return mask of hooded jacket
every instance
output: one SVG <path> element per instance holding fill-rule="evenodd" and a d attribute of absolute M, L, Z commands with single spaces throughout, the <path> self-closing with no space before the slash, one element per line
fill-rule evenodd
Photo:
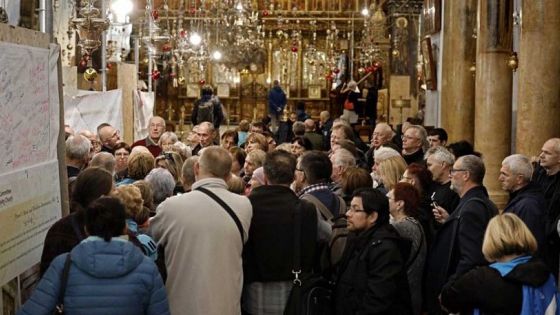
<path fill-rule="evenodd" d="M 64 311 L 66 315 L 79 314 L 102 314 L 123 315 L 148 314 L 161 315 L 170 314 L 165 288 L 156 266 L 149 258 L 145 257 L 141 251 L 131 243 L 123 239 L 113 238 L 109 243 L 97 237 L 88 237 L 71 251 L 72 262 L 70 267 L 64 300 Z M 67 254 L 61 254 L 54 260 L 30 298 L 23 306 L 18 315 L 31 315 L 52 314 L 56 304 L 61 283 L 61 278 Z"/>
<path fill-rule="evenodd" d="M 468 272 L 445 286 L 441 294 L 441 304 L 449 311 L 454 313 L 471 314 L 474 308 L 478 308 L 484 315 L 499 314 L 513 314 L 517 315 L 520 314 L 523 301 L 523 295 L 522 288 L 524 284 L 533 287 L 542 286 L 548 279 L 550 275 L 550 271 L 544 263 L 535 257 L 526 263 L 521 264 L 512 269 L 506 276 L 502 277 L 499 271 L 489 266 L 478 267 Z"/>

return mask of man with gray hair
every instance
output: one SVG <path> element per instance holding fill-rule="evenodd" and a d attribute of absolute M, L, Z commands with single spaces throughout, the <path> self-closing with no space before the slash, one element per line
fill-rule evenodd
<path fill-rule="evenodd" d="M 427 168 L 432 174 L 433 183 L 428 192 L 432 202 L 433 212 L 438 222 L 440 213 L 445 213 L 446 216 L 454 211 L 459 202 L 459 197 L 456 192 L 451 189 L 450 171 L 455 161 L 455 158 L 453 154 L 443 146 L 437 146 L 429 149 L 425 154 Z"/>
<path fill-rule="evenodd" d="M 115 174 L 115 169 L 116 161 L 114 155 L 108 152 L 99 152 L 94 155 L 89 164 L 90 167 L 97 167 L 101 168 L 105 170 L 114 176 Z"/>
<path fill-rule="evenodd" d="M 386 123 L 378 123 L 375 127 L 371 137 L 370 144 L 370 149 L 366 153 L 366 162 L 368 163 L 368 167 L 371 168 L 374 163 L 374 156 L 375 152 L 382 147 L 389 147 L 398 151 L 400 151 L 395 143 L 391 142 L 395 134 L 392 128 Z"/>
<path fill-rule="evenodd" d="M 443 285 L 451 279 L 459 276 L 478 266 L 482 266 L 488 264 L 482 253 L 482 244 L 488 221 L 499 212 L 496 207 L 489 198 L 487 191 L 483 184 L 485 173 L 485 167 L 481 158 L 473 155 L 459 157 L 450 170 L 451 188 L 457 192 L 461 199 L 456 209 L 445 221 L 436 233 L 429 253 L 426 260 L 426 266 L 425 277 L 430 280 L 425 282 L 425 306 L 429 314 L 441 314 L 439 298 Z"/>
<path fill-rule="evenodd" d="M 168 275 L 166 285 L 171 313 L 188 315 L 209 314 L 241 314 L 241 307 L 240 303 L 243 283 L 242 256 L 243 248 L 248 236 L 252 213 L 252 206 L 247 197 L 229 192 L 226 181 L 231 175 L 232 158 L 226 149 L 216 146 L 211 146 L 203 149 L 194 167 L 196 181 L 192 186 L 192 191 L 178 196 L 170 197 L 161 203 L 150 225 L 151 234 L 165 252 L 165 264 Z"/>
<path fill-rule="evenodd" d="M 80 135 L 72 135 L 68 137 L 65 143 L 65 160 L 67 167 L 67 172 L 68 178 L 78 176 L 81 170 L 85 168 L 89 162 L 90 156 L 90 152 L 91 144 L 89 140 L 85 137 Z"/>
<path fill-rule="evenodd" d="M 132 148 L 139 146 L 143 146 L 148 148 L 151 154 L 155 157 L 159 156 L 162 151 L 162 149 L 158 144 L 159 139 L 164 132 L 166 127 L 166 122 L 162 117 L 158 116 L 154 116 L 149 119 L 148 128 L 148 136 L 133 143 Z"/>
<path fill-rule="evenodd" d="M 192 149 L 192 155 L 199 155 L 199 153 L 202 149 L 210 146 L 214 144 L 214 137 L 215 129 L 213 124 L 209 122 L 203 122 L 198 125 L 197 135 L 199 139 L 199 143 Z"/>
<path fill-rule="evenodd" d="M 529 158 L 520 154 L 515 154 L 507 157 L 503 160 L 498 180 L 501 183 L 502 189 L 508 192 L 510 196 L 509 202 L 505 207 L 504 212 L 508 212 L 516 214 L 524 222 L 534 235 L 538 243 L 538 247 L 541 251 L 545 244 L 545 234 L 546 218 L 545 214 L 546 204 L 543 191 L 537 184 L 531 182 L 531 177 L 533 172 L 533 168 Z"/>
<path fill-rule="evenodd" d="M 334 193 L 343 198 L 343 193 L 341 185 L 343 177 L 342 176 L 348 168 L 355 167 L 356 165 L 356 160 L 353 154 L 347 150 L 342 148 L 340 148 L 332 154 L 330 158 L 332 165 L 332 171 L 331 178 L 333 182 L 331 189 Z"/>
<path fill-rule="evenodd" d="M 428 149 L 429 145 L 427 138 L 427 132 L 422 126 L 418 125 L 412 125 L 407 128 L 402 137 L 402 155 L 409 166 L 412 163 L 417 163 L 424 164 L 424 152 Z"/>

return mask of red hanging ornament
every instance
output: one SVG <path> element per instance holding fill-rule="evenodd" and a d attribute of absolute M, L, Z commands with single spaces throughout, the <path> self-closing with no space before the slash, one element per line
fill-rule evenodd
<path fill-rule="evenodd" d="M 107 66 L 107 70 L 111 70 L 113 66 L 113 64 L 111 63 L 107 63 L 106 68 Z"/>
<path fill-rule="evenodd" d="M 159 14 L 158 10 L 155 9 L 151 11 L 151 15 L 154 20 L 158 20 L 159 16 Z"/>
<path fill-rule="evenodd" d="M 179 33 L 181 38 L 185 38 L 186 36 L 186 31 L 185 30 L 181 30 Z"/>
<path fill-rule="evenodd" d="M 160 71 L 156 69 L 157 70 L 153 70 L 151 75 L 153 80 L 158 80 L 161 76 L 161 75 Z"/>
<path fill-rule="evenodd" d="M 332 75 L 328 74 L 330 75 L 326 75 L 325 78 L 327 81 L 331 81 L 333 79 Z"/>
<path fill-rule="evenodd" d="M 332 71 L 336 74 L 338 74 L 340 71 L 340 69 L 338 68 L 336 68 Z"/>
<path fill-rule="evenodd" d="M 172 47 L 170 43 L 165 43 L 162 47 L 163 52 L 167 52 L 171 51 Z"/>
<path fill-rule="evenodd" d="M 83 60 L 81 60 L 79 64 L 79 65 L 81 68 L 85 68 L 87 65 L 87 61 Z"/>
<path fill-rule="evenodd" d="M 269 15 L 269 11 L 267 10 L 263 10 L 262 15 L 264 17 L 270 16 Z"/>
<path fill-rule="evenodd" d="M 196 8 L 192 7 L 190 10 L 190 14 L 192 15 L 196 14 Z"/>
<path fill-rule="evenodd" d="M 202 85 L 203 85 L 207 82 L 203 79 L 201 79 L 200 81 L 199 79 L 199 84 Z"/>
<path fill-rule="evenodd" d="M 291 46 L 291 51 L 295 53 L 298 51 L 298 47 L 294 46 L 292 48 Z"/>

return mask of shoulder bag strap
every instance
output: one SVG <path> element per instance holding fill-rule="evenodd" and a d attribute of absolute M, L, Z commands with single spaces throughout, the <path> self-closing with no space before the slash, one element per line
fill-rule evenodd
<path fill-rule="evenodd" d="M 309 201 L 315 205 L 316 207 L 320 212 L 324 219 L 328 221 L 333 219 L 333 215 L 329 209 L 325 207 L 325 205 L 316 197 L 311 194 L 307 193 L 301 195 L 301 199 L 303 199 Z"/>
<path fill-rule="evenodd" d="M 339 216 L 345 216 L 347 211 L 347 207 L 346 203 L 343 198 L 337 195 L 336 196 L 339 201 Z"/>
<path fill-rule="evenodd" d="M 235 213 L 225 202 L 212 192 L 209 190 L 203 187 L 199 187 L 194 190 L 197 190 L 207 195 L 217 202 L 218 204 L 222 206 L 225 211 L 229 214 L 235 223 L 239 231 L 241 236 L 242 244 L 246 243 L 245 242 L 244 231 L 241 223 L 239 219 Z"/>
<path fill-rule="evenodd" d="M 57 303 L 55 307 L 55 314 L 64 314 L 64 299 L 66 288 L 67 285 L 69 272 L 71 264 L 71 257 L 70 253 L 68 253 L 66 258 L 61 277 L 61 284 L 58 296 Z"/>
<path fill-rule="evenodd" d="M 292 288 L 292 293 L 294 300 L 294 304 L 296 307 L 296 314 L 300 314 L 301 292 L 302 281 L 300 277 L 302 275 L 301 262 L 301 231 L 302 227 L 301 216 L 301 207 L 295 207 L 294 214 L 294 243 L 293 268 L 292 272 L 294 277 Z"/>

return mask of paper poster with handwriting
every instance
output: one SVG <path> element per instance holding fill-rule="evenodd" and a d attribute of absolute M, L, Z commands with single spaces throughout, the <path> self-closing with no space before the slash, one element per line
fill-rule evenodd
<path fill-rule="evenodd" d="M 58 134 L 58 117 L 59 113 L 58 92 L 58 81 L 56 69 L 56 60 L 58 56 L 58 49 L 50 48 L 52 50 L 5 43 L 0 42 L 0 146 L 2 150 L 0 157 L 0 174 L 56 159 L 56 141 Z"/>
<path fill-rule="evenodd" d="M 24 170 L 20 170 L 7 174 L 0 175 L 0 285 L 4 284 L 16 275 L 20 274 L 38 262 L 41 256 L 44 240 L 48 230 L 61 216 L 61 207 L 58 166 L 58 162 L 54 160 Z"/>

